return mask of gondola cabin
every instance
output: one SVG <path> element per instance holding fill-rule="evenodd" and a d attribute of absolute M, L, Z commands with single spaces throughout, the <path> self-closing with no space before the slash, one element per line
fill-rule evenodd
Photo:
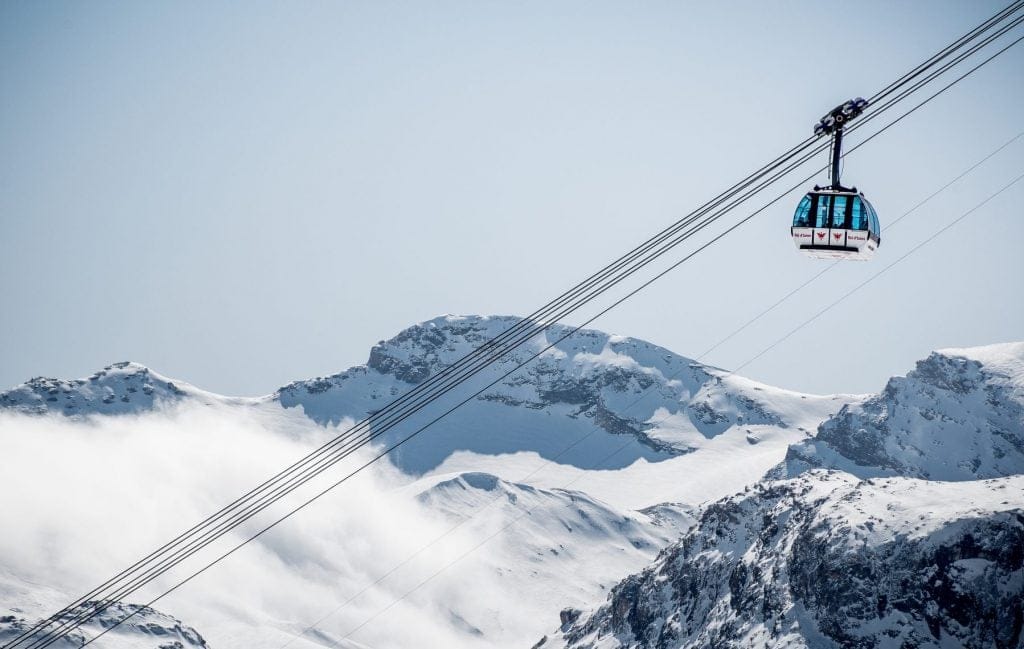
<path fill-rule="evenodd" d="M 874 209 L 863 195 L 855 190 L 824 188 L 816 188 L 801 200 L 794 215 L 791 231 L 794 242 L 800 251 L 809 256 L 822 259 L 838 259 L 867 260 L 872 257 L 880 244 L 880 231 L 878 219 Z"/>
<path fill-rule="evenodd" d="M 869 260 L 880 245 L 880 228 L 877 215 L 873 207 L 856 188 L 847 188 L 840 183 L 843 132 L 846 124 L 860 115 L 869 103 L 862 98 L 856 98 L 839 105 L 823 117 L 814 127 L 815 136 L 831 135 L 832 140 L 830 150 L 830 185 L 826 187 L 815 186 L 799 203 L 793 218 L 791 235 L 798 249 L 808 256 L 821 259 Z"/>

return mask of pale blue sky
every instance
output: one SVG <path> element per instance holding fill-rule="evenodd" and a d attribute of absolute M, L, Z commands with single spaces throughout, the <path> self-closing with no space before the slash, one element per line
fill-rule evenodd
<path fill-rule="evenodd" d="M 444 313 L 527 313 L 803 138 L 821 114 L 848 97 L 871 94 L 1001 7 L 1003 2 L 625 2 L 253 3 L 5 2 L 0 10 L 0 387 L 38 375 L 79 377 L 113 361 L 132 359 L 215 392 L 250 395 L 267 393 L 292 380 L 336 372 L 365 361 L 370 345 L 413 323 Z M 1023 182 L 742 372 L 754 378 L 804 391 L 873 391 L 931 349 L 1024 339 Z M 732 368 L 1024 171 L 1024 138 L 889 233 L 885 224 L 1020 131 L 1024 93 L 1022 44 L 847 160 L 844 178 L 864 190 L 880 212 L 885 240 L 871 263 L 843 265 L 705 360 Z M 787 237 L 796 194 L 593 326 L 642 338 L 693 357 L 822 268 L 822 263 L 799 257 Z"/>

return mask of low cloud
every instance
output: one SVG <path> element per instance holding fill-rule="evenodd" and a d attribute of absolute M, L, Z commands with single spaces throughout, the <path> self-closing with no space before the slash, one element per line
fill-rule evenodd
<path fill-rule="evenodd" d="M 82 594 L 300 457 L 337 430 L 319 428 L 303 418 L 269 411 L 191 405 L 142 415 L 73 420 L 57 416 L 0 415 L 0 440 L 5 467 L 0 477 L 0 507 L 6 520 L 0 540 L 0 607 L 21 607 L 27 615 L 44 615 Z M 350 638 L 372 648 L 438 646 L 471 649 L 495 645 L 480 638 L 480 629 L 515 623 L 518 596 L 501 583 L 489 561 L 477 554 L 429 579 L 480 541 L 467 530 L 458 530 L 408 561 L 400 570 L 338 610 L 340 605 L 451 528 L 453 523 L 416 502 L 406 478 L 381 461 L 154 606 L 197 628 L 214 648 L 347 646 L 340 639 L 375 615 Z M 260 527 L 252 521 L 176 571 L 125 600 L 144 603 Z M 264 524 L 371 457 L 368 452 L 353 457 L 258 519 Z M 427 586 L 395 604 L 397 598 L 427 579 Z M 325 616 L 315 631 L 298 638 L 294 635 Z M 505 629 L 503 637 L 515 638 L 514 630 Z"/>

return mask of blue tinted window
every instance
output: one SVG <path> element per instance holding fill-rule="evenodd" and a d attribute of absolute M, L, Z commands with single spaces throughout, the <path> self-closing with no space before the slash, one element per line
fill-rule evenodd
<path fill-rule="evenodd" d="M 819 195 L 818 198 L 817 211 L 815 221 L 815 227 L 820 228 L 825 228 L 829 227 L 828 216 L 829 218 L 829 202 L 831 198 L 831 195 L 824 194 L 826 195 Z"/>
<path fill-rule="evenodd" d="M 868 228 L 869 219 L 862 200 L 858 197 L 853 197 L 853 204 L 851 216 L 851 229 L 860 230 L 867 230 Z"/>
<path fill-rule="evenodd" d="M 800 202 L 794 215 L 793 224 L 794 227 L 810 227 L 810 220 L 811 196 L 805 196 Z"/>
<path fill-rule="evenodd" d="M 880 229 L 879 224 L 876 213 L 873 207 L 868 203 L 868 209 L 870 217 L 871 231 L 875 233 L 876 235 L 880 233 Z"/>
<path fill-rule="evenodd" d="M 848 196 L 835 196 L 834 200 L 831 227 L 836 228 L 843 228 L 845 225 L 845 216 Z"/>

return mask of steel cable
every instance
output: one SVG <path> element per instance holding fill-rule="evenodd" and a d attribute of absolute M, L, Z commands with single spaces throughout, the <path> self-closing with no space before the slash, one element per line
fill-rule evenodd
<path fill-rule="evenodd" d="M 91 598 L 99 595 L 104 588 L 113 584 L 123 584 L 125 578 L 131 576 L 133 568 L 146 565 L 148 559 L 162 556 L 161 551 L 173 549 L 178 541 L 189 539 L 193 532 L 208 527 L 211 521 L 215 523 L 223 512 L 236 512 L 227 522 L 221 520 L 215 530 L 225 531 L 241 521 L 236 516 L 243 515 L 245 520 L 264 508 L 252 511 L 237 512 L 238 506 L 249 503 L 251 495 L 263 493 L 263 499 L 255 502 L 270 505 L 279 497 L 291 492 L 266 491 L 282 484 L 280 480 L 291 476 L 294 480 L 282 483 L 289 486 L 297 485 L 304 482 L 335 463 L 338 458 L 332 457 L 328 458 L 329 464 L 308 465 L 310 458 L 317 459 L 329 452 L 337 452 L 338 443 L 362 445 L 389 429 L 426 405 L 431 403 L 451 389 L 478 372 L 548 327 L 544 320 L 561 318 L 566 302 L 565 295 L 577 300 L 569 305 L 575 309 L 619 282 L 627 276 L 619 275 L 594 288 L 595 283 L 606 279 L 610 275 L 651 250 L 658 250 L 657 256 L 649 256 L 643 264 L 634 268 L 630 267 L 630 273 L 635 272 L 672 248 L 688 238 L 720 216 L 773 182 L 784 174 L 771 176 L 769 180 L 763 182 L 754 190 L 750 190 L 740 199 L 733 198 L 738 191 L 743 189 L 777 169 L 779 165 L 792 160 L 812 146 L 813 138 L 795 147 L 744 181 L 733 186 L 738 190 L 721 194 L 703 207 L 674 224 L 618 260 L 590 278 L 551 302 L 533 315 L 539 318 L 533 319 L 529 316 L 473 352 L 437 374 L 435 383 L 425 387 L 419 386 L 394 402 L 401 404 L 412 400 L 411 404 L 396 413 L 389 411 L 379 411 L 365 420 L 360 430 L 374 429 L 377 424 L 388 427 L 381 431 L 355 441 L 351 431 L 356 430 L 359 424 L 293 465 L 264 484 L 238 499 L 233 503 L 181 535 L 174 540 L 99 587 L 52 618 L 57 618 Z M 128 583 L 134 590 L 164 571 L 155 572 L 152 567 Z M 166 556 L 159 567 L 170 567 L 177 564 L 177 560 L 190 556 L 179 548 L 172 556 L 176 560 L 169 562 Z M 680 235 L 672 238 L 677 233 L 690 226 L 698 219 L 707 215 L 710 210 L 717 208 L 728 201 L 728 205 Z M 786 168 L 786 173 L 804 162 L 819 151 L 803 156 Z M 77 616 L 68 621 L 72 626 L 91 616 Z M 118 588 L 114 594 L 122 597 L 125 593 L 124 588 Z M 666 247 L 655 248 L 667 240 L 671 245 Z M 24 638 L 19 638 L 7 646 L 13 647 Z M 192 541 L 188 548 L 195 549 L 199 547 Z M 1022 3 L 1018 2 L 1011 6 L 1015 11 Z M 910 92 L 906 92 L 897 98 L 898 102 Z M 581 297 L 579 292 L 591 289 Z M 310 472 L 309 466 L 314 466 L 315 473 Z M 36 644 L 32 647 L 46 646 L 46 644 Z M 859 126 L 866 122 L 865 120 L 853 126 Z M 92 615 L 101 610 L 98 606 Z M 563 311 L 551 311 L 561 307 Z M 45 625 L 46 620 L 35 628 Z M 61 636 L 52 636 L 53 641 Z M 878 113 L 885 111 L 884 106 Z M 296 476 L 295 471 L 301 472 Z M 923 73 L 922 69 L 917 74 Z M 904 83 L 909 82 L 909 77 Z M 44 642 L 52 638 L 48 637 Z M 540 323 L 536 321 L 541 318 Z"/>

